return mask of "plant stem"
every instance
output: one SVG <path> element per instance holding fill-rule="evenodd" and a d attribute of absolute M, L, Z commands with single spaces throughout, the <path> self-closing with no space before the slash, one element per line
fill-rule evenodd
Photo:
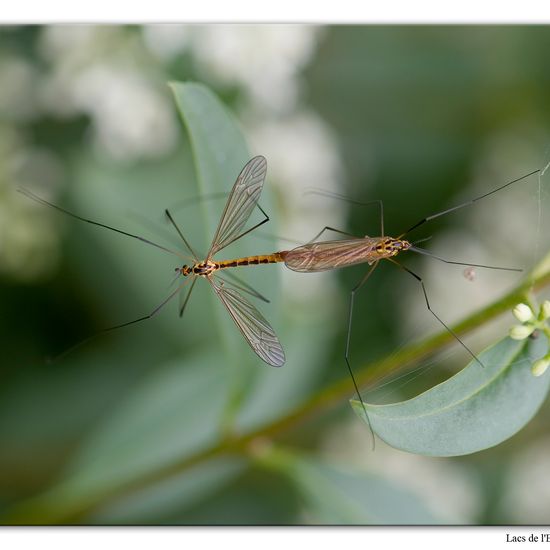
<path fill-rule="evenodd" d="M 210 447 L 125 484 L 114 487 L 110 490 L 87 495 L 85 499 L 80 496 L 78 501 L 64 498 L 62 484 L 15 506 L 7 517 L 2 518 L 1 523 L 54 524 L 83 521 L 91 511 L 110 500 L 122 497 L 179 474 L 202 462 L 226 453 L 249 454 L 250 446 L 256 440 L 269 439 L 294 428 L 303 422 L 330 409 L 349 397 L 353 390 L 352 383 L 348 377 L 323 389 L 280 419 L 250 432 L 231 436 Z M 407 346 L 382 359 L 374 361 L 357 370 L 356 379 L 361 386 L 372 384 L 389 373 L 395 374 L 410 369 L 415 364 L 454 341 L 454 337 L 448 331 L 443 331 L 418 343 Z M 464 319 L 452 328 L 456 334 L 463 335 L 481 326 L 514 307 L 518 303 L 526 301 L 529 294 L 550 285 L 550 253 L 521 284 L 496 301 Z"/>

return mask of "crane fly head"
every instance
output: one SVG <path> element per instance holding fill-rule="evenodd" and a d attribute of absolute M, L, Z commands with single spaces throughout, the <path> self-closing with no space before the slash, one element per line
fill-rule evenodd
<path fill-rule="evenodd" d="M 185 277 L 189 275 L 192 271 L 192 267 L 185 265 L 184 264 L 181 268 L 179 267 L 175 268 L 175 271 L 180 273 Z"/>

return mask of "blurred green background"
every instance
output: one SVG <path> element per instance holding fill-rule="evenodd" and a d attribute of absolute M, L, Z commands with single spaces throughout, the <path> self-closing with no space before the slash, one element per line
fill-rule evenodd
<path fill-rule="evenodd" d="M 268 177 L 262 202 L 273 222 L 221 255 L 268 253 L 310 239 L 326 224 L 360 235 L 380 233 L 378 210 L 306 193 L 309 188 L 325 189 L 361 201 L 383 199 L 386 233 L 396 236 L 423 217 L 476 196 L 547 164 L 550 85 L 547 58 L 550 30 L 546 27 L 219 25 L 1 27 L 0 31 L 0 512 L 3 522 L 235 524 L 352 523 L 548 523 L 550 514 L 548 405 L 518 435 L 493 449 L 460 458 L 438 459 L 405 454 L 379 442 L 372 453 L 368 434 L 347 403 L 287 429 L 272 442 L 267 433 L 243 449 L 209 454 L 230 433 L 246 433 L 285 417 L 319 389 L 345 377 L 344 350 L 349 292 L 366 270 L 360 267 L 324 274 L 296 274 L 274 265 L 239 273 L 273 302 L 259 307 L 280 335 L 288 363 L 276 372 L 258 361 L 243 341 L 224 342 L 235 328 L 216 328 L 227 321 L 205 286 L 198 284 L 184 319 L 177 318 L 177 304 L 170 304 L 153 320 L 95 338 L 54 362 L 47 361 L 96 331 L 148 314 L 167 295 L 176 261 L 141 243 L 69 219 L 16 193 L 20 185 L 81 215 L 176 247 L 179 243 L 161 216 L 164 208 L 172 208 L 193 245 L 206 251 L 209 231 L 202 231 L 206 209 L 223 209 L 223 200 L 183 204 L 199 193 L 189 142 L 166 82 L 194 80 L 209 86 L 235 115 L 253 154 L 268 158 Z M 427 224 L 413 238 L 434 237 L 422 246 L 452 260 L 530 268 L 547 250 L 547 187 L 534 177 L 473 206 Z M 388 263 L 377 271 L 356 301 L 351 357 L 356 368 L 440 329 L 427 310 L 418 283 Z M 489 302 L 522 279 L 518 274 L 478 270 L 474 282 L 464 278 L 463 269 L 409 254 L 402 262 L 424 277 L 433 307 L 448 324 Z M 469 358 L 455 346 L 410 377 L 363 395 L 368 401 L 395 401 L 429 387 L 464 365 Z M 468 337 L 467 342 L 476 351 L 503 335 L 514 320 L 509 316 Z M 159 480 L 154 473 L 191 458 L 195 461 Z M 236 173 L 227 175 L 228 192 Z"/>

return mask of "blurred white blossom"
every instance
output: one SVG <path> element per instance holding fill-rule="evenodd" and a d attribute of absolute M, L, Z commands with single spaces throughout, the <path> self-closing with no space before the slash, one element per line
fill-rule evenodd
<path fill-rule="evenodd" d="M 186 25 L 168 24 L 161 24 L 157 25 L 147 25 L 143 27 L 143 38 L 145 43 L 149 50 L 163 60 L 168 61 L 174 58 L 188 47 L 190 40 L 192 27 Z"/>
<path fill-rule="evenodd" d="M 309 25 L 211 25 L 202 27 L 194 27 L 190 47 L 198 62 L 199 69 L 225 83 L 242 85 L 252 101 L 261 106 L 282 111 L 289 110 L 298 103 L 301 85 L 298 74 L 310 60 L 315 50 L 321 28 Z"/>
<path fill-rule="evenodd" d="M 2 84 L 0 87 L 0 116 L 5 120 L 25 121 L 33 118 L 39 111 L 36 96 L 39 78 L 35 68 L 26 60 L 16 57 L 3 57 L 0 61 L 0 81 Z"/>
<path fill-rule="evenodd" d="M 87 25 L 52 25 L 43 27 L 40 38 L 40 51 L 43 58 L 55 66 L 72 67 L 83 66 L 92 59 L 100 57 L 102 53 L 109 50 L 119 41 L 123 27 L 103 25 Z"/>
<path fill-rule="evenodd" d="M 253 153 L 264 154 L 269 160 L 269 179 L 278 188 L 282 214 L 281 235 L 299 243 L 309 240 L 325 225 L 344 226 L 346 203 L 325 197 L 303 195 L 307 187 L 333 191 L 341 185 L 343 174 L 336 138 L 321 117 L 301 104 L 302 72 L 314 56 L 323 28 L 309 25 L 148 25 L 138 33 L 119 26 L 57 26 L 46 27 L 41 31 L 40 48 L 42 57 L 50 66 L 40 87 L 40 100 L 43 110 L 60 117 L 83 114 L 91 117 L 90 138 L 97 149 L 115 159 L 125 161 L 162 156 L 174 148 L 178 140 L 179 123 L 168 91 L 160 88 L 166 83 L 151 71 L 143 54 L 148 51 L 162 60 L 172 60 L 185 51 L 195 62 L 196 67 L 206 80 L 237 86 L 243 90 L 239 118 L 244 121 Z M 290 292 L 300 299 L 311 299 L 320 292 L 328 293 L 327 277 L 301 276 L 285 272 L 285 279 Z M 280 246 L 287 248 L 293 245 L 284 240 Z"/>
<path fill-rule="evenodd" d="M 144 68 L 138 65 L 132 52 L 136 45 L 119 27 L 55 27 L 45 28 L 42 40 L 43 55 L 53 63 L 51 75 L 47 78 L 42 91 L 42 101 L 46 109 L 59 116 L 73 116 L 79 113 L 88 115 L 92 120 L 91 129 L 93 143 L 101 150 L 116 159 L 132 161 L 144 157 L 159 157 L 171 152 L 177 143 L 179 127 L 168 89 L 161 90 L 159 85 Z"/>
<path fill-rule="evenodd" d="M 123 160 L 132 160 L 139 157 L 155 157 L 164 155 L 172 150 L 177 142 L 178 132 L 170 97 L 162 95 L 139 73 L 131 69 L 103 64 L 90 67 L 80 73 L 74 80 L 72 89 L 73 101 L 83 111 L 90 115 L 93 121 L 94 137 L 97 144 L 111 153 L 113 157 Z"/>
<path fill-rule="evenodd" d="M 0 127 L 0 273 L 22 280 L 31 280 L 45 277 L 51 274 L 57 265 L 59 257 L 59 234 L 51 211 L 17 193 L 16 187 L 40 187 L 41 196 L 49 198 L 47 190 L 52 190 L 51 183 L 59 177 L 60 166 L 52 154 L 44 150 L 27 149 L 19 133 L 11 128 Z"/>
<path fill-rule="evenodd" d="M 251 125 L 247 133 L 254 151 L 265 152 L 269 155 L 269 179 L 276 184 L 280 193 L 279 202 L 282 206 L 279 217 L 280 236 L 291 240 L 281 240 L 280 247 L 288 249 L 308 241 L 326 225 L 338 227 L 344 225 L 345 203 L 334 198 L 311 195 L 305 195 L 306 191 L 315 189 L 333 192 L 339 189 L 343 175 L 343 169 L 339 155 L 335 137 L 321 118 L 312 111 L 300 110 L 291 116 L 276 118 Z M 326 295 L 330 293 L 329 277 L 311 275 L 297 275 L 286 270 L 282 273 L 285 293 L 299 300 L 310 300 L 321 292 Z M 335 233 L 326 233 L 320 238 L 325 239 L 335 238 Z"/>

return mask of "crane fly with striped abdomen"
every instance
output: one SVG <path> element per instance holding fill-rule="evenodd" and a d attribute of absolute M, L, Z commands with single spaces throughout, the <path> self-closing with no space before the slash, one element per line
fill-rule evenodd
<path fill-rule="evenodd" d="M 264 220 L 250 229 L 243 231 L 244 226 L 258 202 L 266 175 L 267 163 L 263 156 L 256 156 L 246 164 L 236 181 L 230 194 L 208 253 L 204 261 L 198 261 L 195 254 L 177 227 L 167 210 L 167 215 L 195 258 L 195 263 L 191 266 L 185 265 L 176 269 L 182 276 L 194 279 L 180 311 L 181 315 L 190 296 L 197 278 L 206 278 L 226 308 L 245 339 L 257 355 L 270 366 L 282 366 L 285 361 L 284 351 L 272 327 L 254 306 L 235 288 L 229 288 L 226 281 L 216 281 L 216 272 L 234 267 L 280 262 L 275 255 L 251 256 L 232 260 L 218 261 L 213 260 L 214 255 L 230 244 L 268 221 L 267 214 Z M 245 290 L 242 286 L 239 290 Z"/>
<path fill-rule="evenodd" d="M 214 256 L 230 244 L 267 222 L 269 218 L 258 203 L 266 176 L 267 162 L 263 156 L 257 156 L 250 160 L 241 171 L 230 193 L 206 258 L 201 262 L 167 209 L 165 213 L 192 255 L 193 264 L 175 268 L 177 274 L 185 279 L 168 297 L 149 314 L 134 320 L 102 330 L 100 333 L 117 329 L 152 318 L 174 297 L 180 294 L 186 284 L 191 281 L 190 288 L 182 302 L 180 309 L 180 317 L 187 304 L 197 279 L 202 278 L 207 280 L 252 349 L 263 361 L 272 366 L 279 367 L 285 363 L 285 355 L 278 338 L 270 324 L 255 307 L 243 296 L 242 291 L 267 301 L 267 300 L 245 283 L 234 284 L 220 277 L 218 272 L 228 268 L 278 262 L 282 261 L 279 255 L 254 256 L 222 261 L 215 261 Z M 38 202 L 49 206 L 74 218 L 136 239 L 179 257 L 186 256 L 147 239 L 107 225 L 81 217 L 49 202 L 24 189 L 18 189 L 21 193 Z M 255 207 L 259 208 L 266 218 L 248 230 L 243 229 Z M 89 340 L 88 338 L 78 344 L 78 346 Z M 75 348 L 75 345 L 62 355 Z"/>

